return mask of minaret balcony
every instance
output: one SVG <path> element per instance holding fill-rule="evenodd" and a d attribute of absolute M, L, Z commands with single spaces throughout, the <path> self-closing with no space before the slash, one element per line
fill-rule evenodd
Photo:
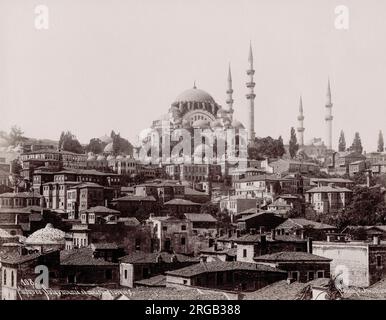
<path fill-rule="evenodd" d="M 326 121 L 332 121 L 333 120 L 333 116 L 331 115 L 327 115 L 325 118 Z"/>
<path fill-rule="evenodd" d="M 226 104 L 233 104 L 234 100 L 232 99 L 227 99 L 226 102 Z"/>
<path fill-rule="evenodd" d="M 254 75 L 255 71 L 256 70 L 250 69 L 248 70 L 247 71 L 247 75 Z"/>
<path fill-rule="evenodd" d="M 304 116 L 299 116 L 296 118 L 300 121 L 303 121 L 304 120 Z"/>
<path fill-rule="evenodd" d="M 305 128 L 301 127 L 298 127 L 297 130 L 300 134 L 301 133 L 305 131 Z"/>
<path fill-rule="evenodd" d="M 232 94 L 233 93 L 233 89 L 229 89 L 225 92 L 228 94 Z"/>
<path fill-rule="evenodd" d="M 251 94 L 246 94 L 246 98 L 249 99 L 253 99 L 257 96 L 253 93 L 249 93 Z"/>
<path fill-rule="evenodd" d="M 246 84 L 247 88 L 254 88 L 255 86 L 255 82 L 247 82 Z"/>

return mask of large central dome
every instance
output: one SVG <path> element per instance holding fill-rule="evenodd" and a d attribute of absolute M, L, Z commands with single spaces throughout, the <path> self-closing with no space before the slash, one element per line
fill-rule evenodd
<path fill-rule="evenodd" d="M 214 99 L 213 98 L 210 94 L 203 90 L 194 87 L 191 89 L 186 90 L 179 95 L 177 97 L 175 101 L 175 102 L 179 103 L 180 102 L 198 102 L 215 103 Z"/>

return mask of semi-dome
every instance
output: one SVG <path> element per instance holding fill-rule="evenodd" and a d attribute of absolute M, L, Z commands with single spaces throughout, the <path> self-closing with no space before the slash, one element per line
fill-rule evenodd
<path fill-rule="evenodd" d="M 214 99 L 213 98 L 210 94 L 203 90 L 193 87 L 193 88 L 186 90 L 179 95 L 177 97 L 175 101 L 176 102 L 200 102 L 215 103 Z"/>
<path fill-rule="evenodd" d="M 40 229 L 31 234 L 26 240 L 26 244 L 29 245 L 35 245 L 40 244 L 38 245 L 57 244 L 63 244 L 65 241 L 65 232 L 59 229 L 53 228 L 52 224 L 48 223 L 45 228 Z"/>
<path fill-rule="evenodd" d="M 125 157 L 121 155 L 118 155 L 116 158 L 116 160 L 123 160 Z"/>
<path fill-rule="evenodd" d="M 113 160 L 116 158 L 112 155 L 108 155 L 107 158 L 108 161 Z"/>
<path fill-rule="evenodd" d="M 240 129 L 244 129 L 244 128 L 243 124 L 239 121 L 237 120 L 233 120 L 231 126 L 234 128 Z"/>
<path fill-rule="evenodd" d="M 104 149 L 104 152 L 108 153 L 113 152 L 113 143 L 111 142 L 107 144 Z"/>
<path fill-rule="evenodd" d="M 211 123 L 207 120 L 197 120 L 193 122 L 192 127 L 195 128 L 208 128 L 210 124 Z"/>

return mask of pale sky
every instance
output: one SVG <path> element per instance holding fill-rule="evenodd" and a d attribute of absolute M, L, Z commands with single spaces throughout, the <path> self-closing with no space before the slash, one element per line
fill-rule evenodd
<path fill-rule="evenodd" d="M 288 142 L 290 126 L 297 127 L 298 97 L 303 96 L 305 135 L 305 141 L 317 136 L 325 139 L 325 103 L 327 80 L 330 76 L 333 102 L 333 146 L 336 147 L 340 130 L 345 130 L 347 145 L 351 144 L 355 131 L 359 131 L 366 151 L 375 150 L 379 130 L 386 132 L 386 1 L 382 0 L 240 0 L 115 0 L 111 1 L 101 0 L 0 0 L 0 130 L 8 130 L 14 124 L 19 125 L 29 137 L 58 139 L 62 130 L 71 130 L 83 144 L 93 137 L 100 137 L 113 129 L 132 142 L 139 131 L 149 126 L 152 120 L 165 113 L 178 94 L 191 87 L 196 79 L 197 87 L 210 93 L 219 104 L 225 106 L 227 67 L 231 63 L 233 79 L 235 117 L 247 125 L 246 74 L 249 41 L 252 41 L 256 72 L 255 129 L 257 136 L 281 136 Z M 337 30 L 334 25 L 336 15 L 333 10 L 340 4 L 349 7 L 350 21 L 349 30 Z M 49 30 L 35 29 L 35 7 L 42 4 L 49 8 Z"/>

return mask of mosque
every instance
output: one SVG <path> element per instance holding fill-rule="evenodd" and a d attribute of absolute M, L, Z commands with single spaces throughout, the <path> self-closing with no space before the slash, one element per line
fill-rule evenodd
<path fill-rule="evenodd" d="M 163 128 L 168 127 L 171 131 L 182 128 L 187 130 L 200 129 L 220 130 L 235 129 L 236 136 L 241 129 L 245 129 L 247 134 L 247 139 L 246 144 L 250 146 L 254 143 L 255 139 L 254 116 L 254 101 L 256 96 L 254 92 L 255 85 L 252 47 L 250 44 L 248 59 L 248 67 L 246 71 L 247 79 L 246 85 L 247 89 L 246 100 L 247 98 L 248 118 L 246 127 L 234 117 L 232 77 L 230 66 L 228 72 L 226 96 L 226 106 L 223 107 L 217 103 L 209 93 L 199 88 L 194 84 L 193 88 L 186 90 L 179 94 L 169 109 L 167 114 L 152 122 L 151 130 L 159 130 L 159 133 Z M 302 101 L 300 98 L 297 133 L 300 149 L 300 153 L 304 156 L 310 156 L 313 158 L 319 158 L 326 155 L 332 148 L 332 108 L 330 82 L 328 82 L 325 123 L 326 121 L 326 146 L 320 138 L 310 140 L 308 143 L 304 143 L 304 133 L 305 129 L 303 124 L 304 120 L 303 107 Z M 192 150 L 192 157 L 196 150 Z M 145 137 L 142 142 L 146 141 Z"/>

